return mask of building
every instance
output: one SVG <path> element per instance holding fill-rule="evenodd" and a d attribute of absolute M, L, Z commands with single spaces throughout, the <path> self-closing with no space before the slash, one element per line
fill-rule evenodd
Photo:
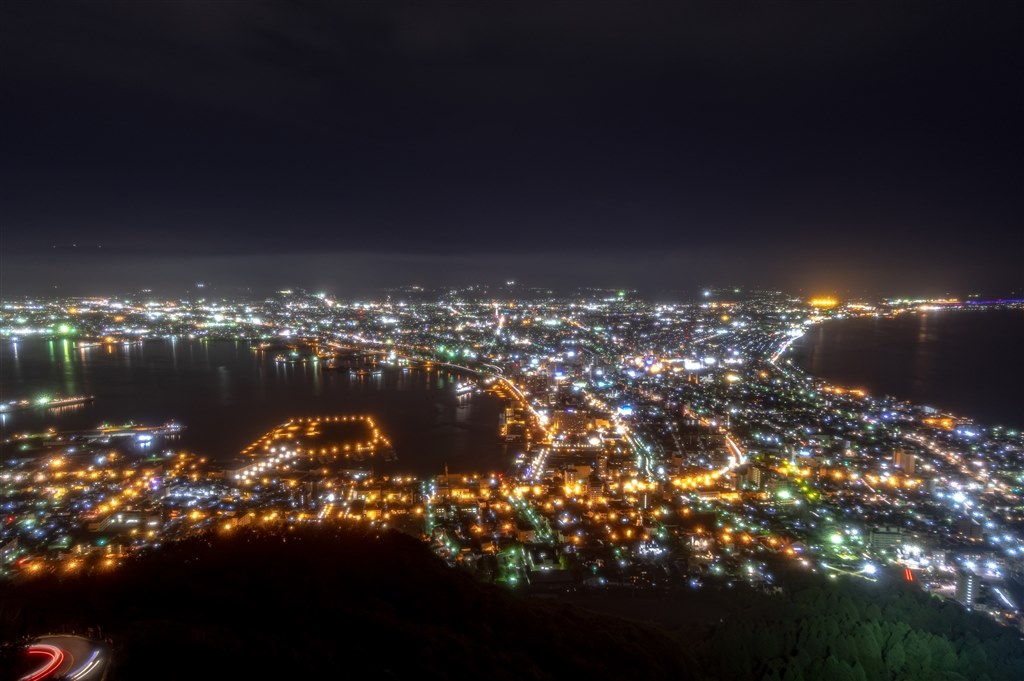
<path fill-rule="evenodd" d="M 902 450 L 895 450 L 893 457 L 894 466 L 900 469 L 905 475 L 912 475 L 915 473 L 916 463 L 916 455 L 910 452 Z"/>
<path fill-rule="evenodd" d="M 895 526 L 879 526 L 872 529 L 869 536 L 869 543 L 872 550 L 882 550 L 891 549 L 902 544 L 902 528 Z"/>
<path fill-rule="evenodd" d="M 960 568 L 957 574 L 956 581 L 956 590 L 955 597 L 956 601 L 968 608 L 972 608 L 977 598 L 978 586 L 978 578 L 974 573 Z"/>
<path fill-rule="evenodd" d="M 133 510 L 112 512 L 98 521 L 88 525 L 88 529 L 95 532 L 104 532 L 120 534 L 126 534 L 150 532 L 158 532 L 162 526 L 162 519 L 158 513 Z"/>
<path fill-rule="evenodd" d="M 984 530 L 983 526 L 972 518 L 966 517 L 958 520 L 955 525 L 955 529 L 958 535 L 963 538 L 975 542 L 984 540 Z"/>
<path fill-rule="evenodd" d="M 761 488 L 762 482 L 767 476 L 765 470 L 758 466 L 752 464 L 748 464 L 736 470 L 736 482 L 738 488 L 743 489 L 757 490 Z"/>

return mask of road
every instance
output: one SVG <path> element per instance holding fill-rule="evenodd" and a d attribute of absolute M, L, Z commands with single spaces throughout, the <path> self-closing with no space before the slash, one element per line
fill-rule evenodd
<path fill-rule="evenodd" d="M 69 681 L 102 681 L 106 677 L 111 657 L 108 648 L 101 643 L 81 637 L 68 635 L 53 635 L 38 638 L 25 647 L 24 652 L 23 676 L 18 677 L 20 681 L 44 681 L 48 679 L 65 679 Z"/>

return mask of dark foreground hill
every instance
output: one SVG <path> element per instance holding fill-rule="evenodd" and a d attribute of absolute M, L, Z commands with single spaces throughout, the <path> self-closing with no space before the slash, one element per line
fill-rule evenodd
<path fill-rule="evenodd" d="M 367 675 L 372 678 L 589 679 L 733 679 L 870 681 L 892 679 L 996 681 L 1024 679 L 1024 647 L 1019 633 L 899 583 L 829 582 L 812 575 L 779 573 L 787 592 L 773 597 L 739 587 L 625 596 L 631 608 L 621 608 L 623 593 L 609 595 L 607 610 L 667 624 L 660 626 L 601 614 L 556 601 L 526 599 L 477 582 L 440 562 L 416 539 L 396 533 L 377 535 L 325 530 L 310 530 L 277 535 L 243 533 L 172 544 L 111 574 L 32 581 L 0 588 L 0 641 L 52 632 L 92 633 L 111 640 L 116 662 L 111 679 L 331 679 Z M 592 593 L 577 601 L 602 609 L 606 599 Z"/>
<path fill-rule="evenodd" d="M 448 568 L 415 539 L 395 532 L 378 536 L 318 531 L 274 537 L 245 534 L 174 544 L 113 574 L 61 581 L 36 581 L 5 589 L 1 614 L 4 640 L 55 630 L 86 632 L 90 626 L 112 639 L 116 662 L 113 679 L 335 679 L 367 674 L 369 678 L 608 679 L 692 679 L 692 662 L 670 636 L 658 629 L 561 605 L 524 601 Z"/>

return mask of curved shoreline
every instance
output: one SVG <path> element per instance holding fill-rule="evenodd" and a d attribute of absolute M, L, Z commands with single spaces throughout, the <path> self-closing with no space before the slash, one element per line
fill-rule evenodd
<path fill-rule="evenodd" d="M 959 372 L 961 384 L 951 378 L 945 362 L 957 349 L 950 337 L 957 333 L 947 333 L 945 338 L 919 338 L 918 343 L 943 345 L 941 352 L 914 350 L 913 344 L 905 338 L 896 340 L 886 353 L 877 336 L 866 334 L 855 337 L 853 342 L 862 345 L 854 352 L 827 359 L 833 366 L 817 372 L 811 369 L 810 357 L 816 352 L 828 352 L 824 347 L 836 344 L 834 339 L 807 337 L 813 331 L 823 334 L 828 322 L 837 322 L 830 327 L 835 329 L 845 323 L 868 322 L 897 324 L 911 313 L 916 317 L 929 317 L 931 322 L 935 321 L 934 310 L 908 310 L 893 314 L 853 316 L 820 320 L 812 324 L 801 327 L 802 334 L 783 341 L 769 361 L 774 365 L 788 353 L 788 366 L 804 375 L 827 385 L 844 388 L 853 387 L 866 390 L 871 394 L 934 409 L 946 415 L 988 426 L 1000 426 L 1017 430 L 1024 429 L 1024 422 L 1013 421 L 1013 414 L 1020 414 L 1020 403 L 1005 385 L 1001 387 L 994 382 L 1008 375 L 1008 382 L 1015 385 L 1024 380 L 1019 371 L 1008 374 L 994 366 L 981 370 Z M 987 396 L 974 407 L 950 402 L 950 397 L 969 392 L 963 381 L 980 376 L 987 377 L 988 385 L 976 386 L 976 394 Z M 916 370 L 927 372 L 922 376 L 900 379 L 900 389 L 894 390 L 891 380 L 887 385 L 886 378 L 897 374 L 892 367 L 903 368 L 912 355 L 919 365 Z M 947 312 L 1011 312 L 1024 314 L 1020 307 L 959 308 L 940 311 Z M 928 384 L 933 395 L 923 399 L 910 385 L 915 380 Z M 1024 328 L 1022 324 L 1018 327 L 1011 327 L 1008 334 L 999 333 L 996 340 L 1015 339 Z M 977 333 L 974 329 L 962 325 L 959 330 L 961 337 Z M 864 377 L 853 381 L 841 374 L 858 371 Z M 893 357 L 893 346 L 909 355 L 905 358 Z M 897 335 L 908 331 L 895 326 L 888 331 Z M 968 338 L 972 348 L 981 345 L 977 340 Z M 993 354 L 964 352 L 972 356 L 988 356 Z M 847 363 L 846 367 L 835 367 L 836 362 Z M 997 408 L 1004 403 L 1011 404 L 1010 408 Z"/>

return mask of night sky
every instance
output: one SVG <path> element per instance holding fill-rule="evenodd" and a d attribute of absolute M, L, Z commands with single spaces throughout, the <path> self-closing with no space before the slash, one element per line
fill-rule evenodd
<path fill-rule="evenodd" d="M 783 287 L 818 292 L 1003 294 L 1024 288 L 1024 145 L 1020 129 L 1024 116 L 1024 13 L 1016 2 L 751 2 L 729 3 L 498 2 L 428 3 L 83 2 L 59 4 L 7 1 L 0 8 L 0 204 L 3 295 L 108 293 L 146 288 L 173 293 L 202 280 L 225 291 L 299 286 L 355 294 L 401 284 L 453 285 L 514 279 L 530 285 L 636 287 L 649 292 L 688 291 L 699 286 Z"/>

